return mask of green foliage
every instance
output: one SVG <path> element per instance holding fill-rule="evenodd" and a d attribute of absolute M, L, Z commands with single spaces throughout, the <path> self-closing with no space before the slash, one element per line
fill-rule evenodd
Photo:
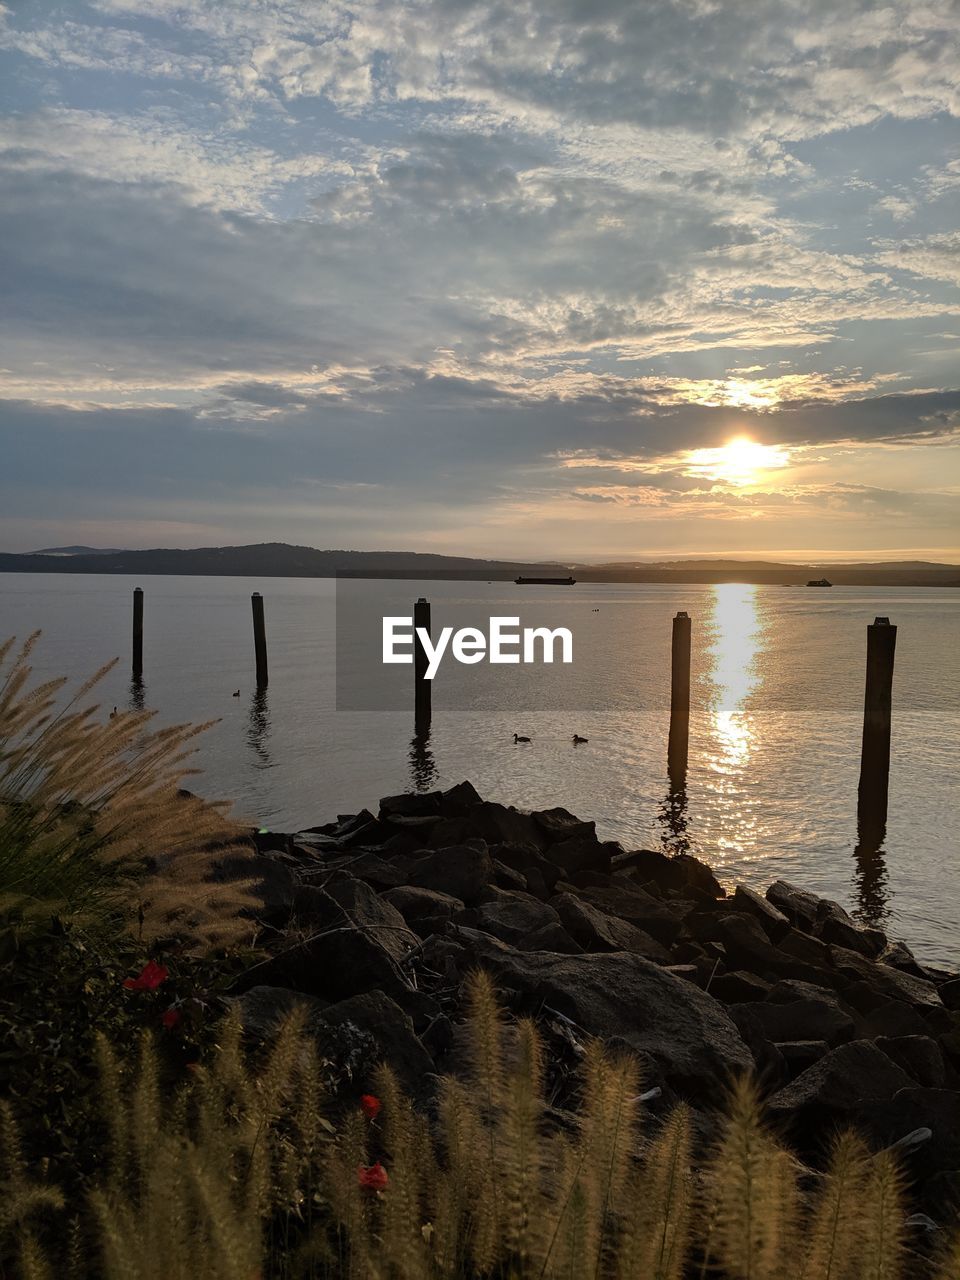
<path fill-rule="evenodd" d="M 148 956 L 141 941 L 124 932 L 111 938 L 98 931 L 91 934 L 72 924 L 55 921 L 45 933 L 8 926 L 0 932 L 0 1094 L 13 1105 L 31 1162 L 42 1163 L 71 1196 L 97 1165 L 100 1122 L 94 1101 L 97 1085 L 97 1036 L 104 1035 L 118 1048 L 135 1045 L 144 1027 L 159 1031 L 171 1072 L 178 1072 L 213 1039 L 216 997 L 249 958 L 238 953 L 217 960 L 181 955 L 170 961 L 170 977 L 155 991 L 126 991 L 123 980 L 139 972 Z M 180 1016 L 175 1035 L 161 1032 L 163 1014 L 173 1008 Z"/>
<path fill-rule="evenodd" d="M 254 1280 L 258 1277 L 348 1277 L 352 1280 L 433 1280 L 480 1277 L 514 1280 L 676 1280 L 699 1275 L 741 1280 L 900 1280 L 921 1275 L 956 1280 L 957 1241 L 928 1269 L 909 1258 L 901 1175 L 890 1152 L 872 1155 L 856 1136 L 839 1135 L 825 1173 L 811 1181 L 764 1126 L 755 1090 L 747 1081 L 734 1087 L 714 1151 L 694 1173 L 691 1115 L 683 1106 L 649 1135 L 639 1110 L 635 1065 L 593 1044 L 584 1063 L 580 1109 L 574 1125 L 551 1122 L 542 1092 L 541 1045 L 532 1024 L 507 1025 L 496 1005 L 489 980 L 480 975 L 472 982 L 469 1032 L 474 1064 L 467 1080 L 443 1080 L 433 1123 L 417 1112 L 385 1066 L 373 1082 L 383 1108 L 374 1119 L 351 1106 L 335 1128 L 326 1119 L 315 1047 L 297 1014 L 283 1024 L 270 1048 L 244 1051 L 240 1026 L 231 1018 L 221 1024 L 202 1066 L 174 1075 L 151 1035 L 141 1035 L 134 1065 L 104 1036 L 97 1037 L 102 1122 L 95 1166 L 82 1196 L 66 1202 L 85 1211 L 72 1237 L 63 1228 L 68 1211 L 57 1187 L 23 1159 L 10 1114 L 3 1113 L 5 1208 L 7 1274 L 29 1280 L 62 1275 L 120 1280 Z"/>

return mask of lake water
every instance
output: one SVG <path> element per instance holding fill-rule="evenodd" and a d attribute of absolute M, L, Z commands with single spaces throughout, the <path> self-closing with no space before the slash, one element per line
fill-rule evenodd
<path fill-rule="evenodd" d="M 115 655 L 123 661 L 104 681 L 100 696 L 105 711 L 143 698 L 161 723 L 218 719 L 202 741 L 196 790 L 233 801 L 241 815 L 262 826 L 290 831 L 374 804 L 382 794 L 470 779 L 484 796 L 525 807 L 564 805 L 627 846 L 686 848 L 709 861 L 724 882 L 764 886 L 782 877 L 839 900 L 863 919 L 877 920 L 929 962 L 960 966 L 960 841 L 957 807 L 960 748 L 960 594 L 951 590 L 611 584 L 581 584 L 567 589 L 461 582 L 361 582 L 349 587 L 382 614 L 408 614 L 417 595 L 431 598 L 435 628 L 466 610 L 521 616 L 525 625 L 569 625 L 575 637 L 572 667 L 444 666 L 435 685 L 433 728 L 427 741 L 414 739 L 412 712 L 337 711 L 337 583 L 330 580 L 0 574 L 0 636 L 45 632 L 34 665 L 39 675 L 65 674 L 78 680 Z M 898 626 L 889 815 L 880 846 L 858 843 L 856 807 L 867 624 L 882 614 Z M 683 791 L 669 785 L 666 766 L 671 618 L 680 609 L 693 618 L 693 680 L 689 770 Z M 256 589 L 265 596 L 270 664 L 269 690 L 255 693 L 250 595 Z M 134 689 L 128 676 L 132 586 L 146 590 L 143 689 Z M 390 676 L 412 685 L 410 667 L 399 667 Z M 530 745 L 513 745 L 514 731 L 531 736 Z M 590 740 L 574 747 L 574 731 Z"/>

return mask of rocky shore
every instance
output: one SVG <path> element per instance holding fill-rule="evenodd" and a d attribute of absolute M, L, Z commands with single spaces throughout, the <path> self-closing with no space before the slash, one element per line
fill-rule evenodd
<path fill-rule="evenodd" d="M 333 1077 L 359 1088 L 377 1059 L 386 1058 L 415 1097 L 428 1104 L 438 1074 L 456 1071 L 461 1054 L 458 1023 L 463 978 L 477 965 L 489 969 L 510 1008 L 535 1015 L 548 1043 L 551 1098 L 562 1122 L 583 1042 L 594 1035 L 629 1049 L 640 1059 L 654 1117 L 681 1096 L 695 1108 L 705 1141 L 730 1076 L 752 1069 L 759 1076 L 771 1121 L 813 1167 L 838 1126 L 853 1123 L 878 1147 L 899 1144 L 918 1209 L 939 1223 L 960 1209 L 960 976 L 919 964 L 903 944 L 855 923 L 840 906 L 780 880 L 762 896 L 744 885 L 727 894 L 706 864 L 691 856 L 623 848 L 598 839 L 594 825 L 558 808 L 527 813 L 481 798 L 468 781 L 446 791 L 385 797 L 379 806 L 297 834 L 257 833 L 253 871 L 260 883 L 262 939 L 268 957 L 244 976 L 234 1000 L 251 1035 L 263 1034 L 294 1001 L 308 1003 L 311 1026 Z"/>

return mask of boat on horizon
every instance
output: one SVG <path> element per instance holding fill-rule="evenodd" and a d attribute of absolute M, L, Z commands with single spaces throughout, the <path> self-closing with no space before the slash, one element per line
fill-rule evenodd
<path fill-rule="evenodd" d="M 533 577 L 519 576 L 514 579 L 516 585 L 562 585 L 567 586 L 575 584 L 576 579 L 571 576 L 565 577 Z"/>
<path fill-rule="evenodd" d="M 806 583 L 807 587 L 832 587 L 833 584 L 825 578 L 817 580 L 811 580 Z"/>

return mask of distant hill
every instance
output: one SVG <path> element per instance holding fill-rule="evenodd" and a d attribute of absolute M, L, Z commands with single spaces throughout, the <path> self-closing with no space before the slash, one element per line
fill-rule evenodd
<path fill-rule="evenodd" d="M 121 549 L 113 548 L 96 548 L 80 545 L 50 548 L 40 550 L 29 554 L 39 555 L 58 556 L 94 555 L 102 555 L 119 554 Z"/>
<path fill-rule="evenodd" d="M 591 564 L 491 560 L 402 551 L 324 550 L 278 543 L 245 546 L 131 551 L 70 547 L 25 554 L 0 553 L 0 572 L 110 573 L 136 575 L 189 575 L 265 577 L 321 577 L 352 576 L 376 578 L 505 580 L 518 576 L 565 576 L 571 573 L 581 582 L 667 582 L 702 583 L 732 582 L 803 585 L 810 579 L 825 578 L 837 585 L 902 586 L 960 586 L 960 566 L 917 562 L 853 564 L 782 564 L 766 561 L 709 560 Z"/>

